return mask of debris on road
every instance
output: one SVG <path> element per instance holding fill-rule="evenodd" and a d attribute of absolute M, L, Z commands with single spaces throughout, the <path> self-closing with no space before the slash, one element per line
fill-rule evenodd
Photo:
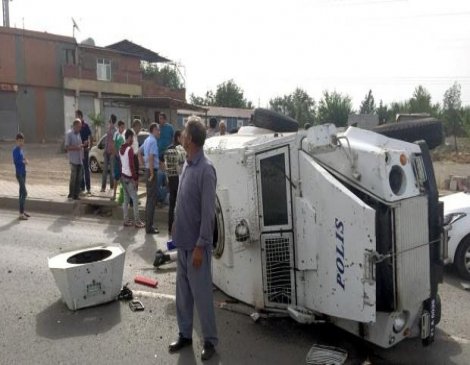
<path fill-rule="evenodd" d="M 158 284 L 158 280 L 154 279 L 140 275 L 137 275 L 134 280 L 135 282 L 136 283 L 156 288 Z"/>
<path fill-rule="evenodd" d="M 347 358 L 348 354 L 346 350 L 336 347 L 314 344 L 308 353 L 306 359 L 306 365 L 339 365 L 344 364 Z"/>
<path fill-rule="evenodd" d="M 119 300 L 132 300 L 133 298 L 133 294 L 132 290 L 128 288 L 129 283 L 126 283 L 121 290 L 117 298 Z"/>
<path fill-rule="evenodd" d="M 135 299 L 128 303 L 130 308 L 133 312 L 138 311 L 144 311 L 145 308 L 141 301 Z"/>

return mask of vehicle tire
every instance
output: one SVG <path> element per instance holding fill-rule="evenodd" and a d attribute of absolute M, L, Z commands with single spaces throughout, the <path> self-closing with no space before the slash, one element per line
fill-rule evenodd
<path fill-rule="evenodd" d="M 91 172 L 93 173 L 97 173 L 101 170 L 98 162 L 96 158 L 95 157 L 91 157 L 89 161 L 89 167 Z"/>
<path fill-rule="evenodd" d="M 444 132 L 442 122 L 434 119 L 427 119 L 425 120 L 418 120 L 394 123 L 391 123 L 375 127 L 371 130 L 373 131 L 391 138 L 413 143 L 419 140 L 424 140 L 428 146 L 429 149 L 433 149 L 441 144 L 444 140 Z"/>
<path fill-rule="evenodd" d="M 454 264 L 456 268 L 459 275 L 466 280 L 470 280 L 470 235 L 468 235 L 459 243 L 454 259 Z"/>
<path fill-rule="evenodd" d="M 271 130 L 275 132 L 297 132 L 299 127 L 297 121 L 289 117 L 274 111 L 262 108 L 256 108 L 252 116 L 252 121 L 253 125 L 257 127 Z"/>

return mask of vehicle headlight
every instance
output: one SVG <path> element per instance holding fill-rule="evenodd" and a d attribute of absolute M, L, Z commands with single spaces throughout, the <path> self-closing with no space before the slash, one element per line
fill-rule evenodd
<path fill-rule="evenodd" d="M 242 219 L 236 226 L 235 230 L 236 240 L 240 242 L 244 242 L 247 241 L 250 236 L 250 234 L 248 224 L 246 220 Z"/>
<path fill-rule="evenodd" d="M 449 225 L 454 223 L 460 219 L 466 216 L 466 213 L 461 213 L 461 212 L 459 213 L 451 213 L 447 214 L 444 216 L 443 225 Z"/>
<path fill-rule="evenodd" d="M 396 165 L 391 168 L 389 175 L 389 184 L 392 191 L 395 195 L 401 195 L 405 191 L 406 185 L 406 178 L 404 170 L 400 167 L 400 166 Z"/>
<path fill-rule="evenodd" d="M 405 327 L 407 323 L 408 317 L 408 313 L 406 312 L 400 312 L 396 317 L 393 322 L 393 331 L 396 333 L 400 333 Z"/>

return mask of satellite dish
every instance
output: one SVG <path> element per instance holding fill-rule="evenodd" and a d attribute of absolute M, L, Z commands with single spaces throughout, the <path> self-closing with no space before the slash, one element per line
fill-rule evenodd
<path fill-rule="evenodd" d="M 80 30 L 74 18 L 73 17 L 71 18 L 73 23 L 73 28 L 78 30 L 79 32 Z"/>

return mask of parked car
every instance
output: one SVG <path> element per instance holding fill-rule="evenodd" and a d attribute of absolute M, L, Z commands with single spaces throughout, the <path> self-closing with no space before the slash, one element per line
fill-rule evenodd
<path fill-rule="evenodd" d="M 104 153 L 103 155 L 104 150 L 106 134 L 98 141 L 100 142 L 91 148 L 89 154 L 89 160 L 90 172 L 97 173 L 102 171 L 104 163 Z M 145 131 L 141 131 L 138 135 L 139 148 L 145 140 L 149 135 L 149 133 Z"/>
<path fill-rule="evenodd" d="M 470 192 L 461 192 L 439 198 L 444 204 L 444 224 L 449 226 L 448 237 L 448 249 L 449 259 L 448 263 L 453 263 L 460 276 L 466 280 L 470 280 Z"/>

